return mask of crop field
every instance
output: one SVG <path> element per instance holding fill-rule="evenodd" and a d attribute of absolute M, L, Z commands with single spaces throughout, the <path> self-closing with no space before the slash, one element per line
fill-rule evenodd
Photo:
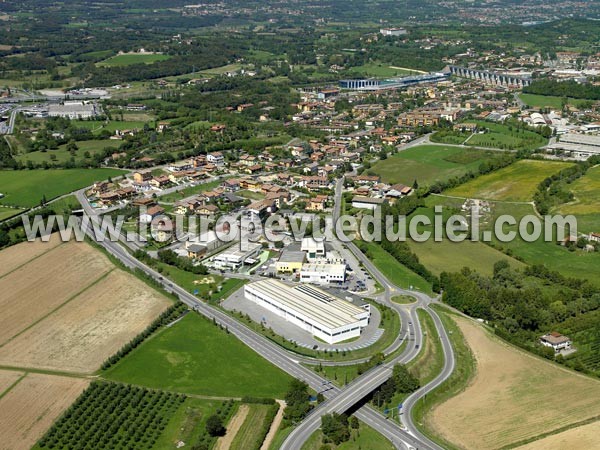
<path fill-rule="evenodd" d="M 28 263 L 0 278 L 0 290 L 3 294 L 0 299 L 0 308 L 3 312 L 0 318 L 0 344 L 5 345 L 7 341 L 36 323 L 82 291 L 87 286 L 95 282 L 111 270 L 112 266 L 108 259 L 100 257 L 96 250 L 83 243 L 70 243 L 60 245 Z"/>
<path fill-rule="evenodd" d="M 125 54 L 116 55 L 96 64 L 100 66 L 108 67 L 125 66 L 136 64 L 151 64 L 158 61 L 163 61 L 169 59 L 170 55 L 146 53 L 129 53 Z"/>
<path fill-rule="evenodd" d="M 492 200 L 525 202 L 531 201 L 539 183 L 548 177 L 569 166 L 569 163 L 549 161 L 521 160 L 509 166 L 486 175 L 481 176 L 455 188 L 448 190 L 445 194 L 459 197 Z"/>
<path fill-rule="evenodd" d="M 29 373 L 0 398 L 0 436 L 2 436 L 2 448 L 14 450 L 23 450 L 30 449 L 41 436 L 73 401 L 81 394 L 88 384 L 89 380 L 41 374 Z"/>
<path fill-rule="evenodd" d="M 26 242 L 6 248 L 0 252 L 0 278 L 22 265 L 39 256 L 51 250 L 58 245 L 62 243 L 58 234 L 52 234 L 48 242 L 43 242 L 39 239 L 34 242 Z"/>
<path fill-rule="evenodd" d="M 97 250 L 87 244 L 71 242 L 58 245 L 59 239 L 54 235 L 50 243 L 23 243 L 0 253 L 0 262 L 6 261 L 10 271 L 0 276 L 0 289 L 3 293 L 0 304 L 3 313 L 0 319 L 0 364 L 7 366 L 28 367 L 39 369 L 88 373 L 95 371 L 105 359 L 146 328 L 171 302 L 136 278 L 112 266 L 109 260 Z M 31 258 L 27 262 L 19 252 L 19 248 Z"/>
<path fill-rule="evenodd" d="M 196 314 L 189 314 L 173 326 L 162 330 L 153 338 L 147 341 L 106 372 L 105 376 L 113 380 L 190 394 L 240 397 L 246 395 L 253 396 L 283 398 L 290 379 L 288 375 L 265 360 L 228 333 Z"/>
<path fill-rule="evenodd" d="M 16 338 L 0 348 L 0 364 L 9 364 L 21 367 L 34 367 L 44 369 L 79 372 L 90 372 L 98 368 L 107 357 L 115 353 L 125 343 L 143 331 L 170 303 L 167 299 L 148 287 L 140 280 L 120 270 L 115 270 L 70 301 L 67 306 L 59 309 L 43 320 L 25 331 Z"/>
<path fill-rule="evenodd" d="M 67 149 L 67 143 L 59 146 L 57 150 L 49 150 L 45 152 L 38 151 L 17 155 L 16 159 L 23 163 L 30 161 L 37 164 L 45 162 L 52 164 L 56 162 L 64 163 L 70 160 L 72 156 Z M 116 149 L 120 146 L 122 142 L 117 140 L 90 140 L 88 141 L 81 141 L 77 142 L 78 149 L 74 155 L 75 161 L 81 161 L 86 159 L 84 155 L 87 151 L 92 156 L 103 151 L 106 148 Z"/>
<path fill-rule="evenodd" d="M 429 184 L 437 180 L 446 180 L 452 177 L 461 175 L 469 171 L 478 168 L 481 162 L 496 158 L 498 153 L 473 149 L 439 145 L 420 145 L 401 151 L 385 160 L 376 162 L 369 171 L 380 175 L 383 181 L 387 183 L 402 183 L 408 185 L 412 185 L 415 178 L 420 185 Z"/>
<path fill-rule="evenodd" d="M 267 419 L 267 415 L 272 406 L 273 405 L 251 404 L 248 407 L 248 411 L 244 421 L 235 435 L 229 448 L 232 450 L 244 450 L 255 447 L 255 445 L 260 444 L 259 440 L 263 437 L 258 435 L 263 428 L 264 423 Z M 243 404 L 240 408 L 244 406 Z"/>
<path fill-rule="evenodd" d="M 407 69 L 398 68 L 394 66 L 387 64 L 373 62 L 371 63 L 367 63 L 361 66 L 351 67 L 348 71 L 353 73 L 360 74 L 367 76 L 378 77 L 397 77 L 406 76 L 411 74 L 420 73 L 417 71 L 411 71 Z"/>
<path fill-rule="evenodd" d="M 15 208 L 5 207 L 0 207 L 0 221 L 2 221 L 8 219 L 17 215 L 24 211 L 23 210 Z"/>
<path fill-rule="evenodd" d="M 567 430 L 560 433 L 551 435 L 528 444 L 518 447 L 518 450 L 561 450 L 569 448 L 576 449 L 591 449 L 598 446 L 598 436 L 600 436 L 600 421 L 594 421 L 594 422 Z"/>
<path fill-rule="evenodd" d="M 599 415 L 600 405 L 597 400 L 600 395 L 600 381 L 572 372 L 510 346 L 473 321 L 460 317 L 454 317 L 476 359 L 476 371 L 473 379 L 465 390 L 436 407 L 426 418 L 431 428 L 444 438 L 462 448 L 495 449 L 507 446 L 512 447 L 526 440 Z"/>
<path fill-rule="evenodd" d="M 105 180 L 110 177 L 114 177 L 124 174 L 125 171 L 114 169 L 50 169 L 47 170 L 0 171 L 0 186 L 5 197 L 0 199 L 0 203 L 6 205 L 15 205 L 23 207 L 30 207 L 37 206 L 44 196 L 49 200 L 92 184 L 97 181 Z"/>
<path fill-rule="evenodd" d="M 22 372 L 4 370 L 0 370 L 0 397 L 2 397 L 5 392 L 18 381 L 22 377 L 26 374 Z"/>

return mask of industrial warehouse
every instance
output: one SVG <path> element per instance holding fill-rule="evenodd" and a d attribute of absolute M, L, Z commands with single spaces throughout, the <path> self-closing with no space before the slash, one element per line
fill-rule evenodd
<path fill-rule="evenodd" d="M 341 299 L 312 286 L 304 285 L 291 286 L 272 279 L 267 279 L 248 284 L 244 288 L 244 294 L 247 299 L 282 317 L 286 320 L 309 332 L 314 336 L 330 344 L 336 343 L 360 336 L 362 329 L 368 325 L 370 317 L 370 304 L 359 307 L 348 301 Z"/>

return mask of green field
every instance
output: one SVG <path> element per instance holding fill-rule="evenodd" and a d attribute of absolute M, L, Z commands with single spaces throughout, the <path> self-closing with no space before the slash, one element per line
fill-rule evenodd
<path fill-rule="evenodd" d="M 510 166 L 472 180 L 464 184 L 445 192 L 446 195 L 468 198 L 474 198 L 492 200 L 526 202 L 532 200 L 539 183 L 548 177 L 569 166 L 570 163 L 532 160 L 520 160 Z"/>
<path fill-rule="evenodd" d="M 352 67 L 347 71 L 354 73 L 367 76 L 378 77 L 397 77 L 410 75 L 415 73 L 414 71 L 410 71 L 405 69 L 394 68 L 388 64 L 378 63 L 374 62 L 370 62 L 365 64 L 361 66 Z"/>
<path fill-rule="evenodd" d="M 106 372 L 106 378 L 156 388 L 191 394 L 241 397 L 245 395 L 263 397 L 283 398 L 291 377 L 265 360 L 235 338 L 193 312 L 173 326 L 162 330 L 157 335 L 140 346 L 127 357 Z"/>
<path fill-rule="evenodd" d="M 23 210 L 15 208 L 5 207 L 0 207 L 0 221 L 5 220 L 16 215 L 21 213 Z"/>
<path fill-rule="evenodd" d="M 337 446 L 329 447 L 332 450 L 392 450 L 395 448 L 390 441 L 389 441 L 374 429 L 361 422 L 358 432 L 353 430 L 352 435 L 349 441 L 344 442 Z M 312 435 L 302 447 L 302 450 L 320 450 L 322 445 L 322 434 L 320 430 Z"/>
<path fill-rule="evenodd" d="M 0 200 L 0 204 L 27 207 L 37 206 L 44 195 L 48 200 L 90 185 L 97 181 L 105 180 L 110 177 L 116 177 L 127 172 L 115 169 L 50 169 L 46 170 L 0 171 L 0 191 L 6 195 Z"/>
<path fill-rule="evenodd" d="M 158 54 L 131 53 L 116 55 L 96 64 L 101 67 L 107 67 L 126 66 L 136 64 L 150 64 L 159 61 L 163 61 L 169 59 L 170 55 Z"/>
<path fill-rule="evenodd" d="M 576 216 L 578 220 L 578 230 L 585 232 L 600 232 L 600 166 L 596 166 L 588 170 L 586 174 L 566 187 L 575 195 L 575 200 L 567 204 L 563 204 L 553 212 L 565 215 L 572 214 Z"/>
<path fill-rule="evenodd" d="M 89 120 L 72 120 L 72 126 L 79 128 L 85 128 L 90 130 L 96 134 L 101 132 L 103 130 L 107 130 L 113 133 L 117 130 L 134 130 L 132 129 L 142 130 L 147 122 L 138 120 L 126 120 L 120 121 L 116 120 L 105 122 L 107 121 Z"/>
<path fill-rule="evenodd" d="M 406 267 L 401 264 L 391 255 L 376 243 L 363 242 L 359 242 L 358 245 L 366 254 L 371 262 L 386 276 L 390 282 L 402 288 L 407 289 L 411 288 L 430 294 L 431 292 L 431 285 L 424 279 Z"/>
<path fill-rule="evenodd" d="M 57 163 L 65 163 L 71 159 L 72 155 L 67 149 L 67 143 L 59 146 L 57 150 L 48 150 L 44 152 L 39 151 L 22 154 L 15 157 L 18 161 L 25 163 L 28 161 L 38 164 L 45 162 L 50 164 Z M 76 142 L 78 149 L 74 154 L 75 161 L 81 161 L 85 159 L 84 155 L 87 151 L 92 156 L 103 151 L 106 147 L 115 149 L 120 146 L 122 142 L 118 140 L 89 140 Z"/>
<path fill-rule="evenodd" d="M 267 414 L 274 405 L 252 404 L 248 404 L 249 411 L 247 416 L 235 437 L 231 445 L 230 450 L 245 450 L 259 447 L 262 442 L 258 442 L 264 437 L 260 433 L 267 418 Z"/>
<path fill-rule="evenodd" d="M 522 93 L 518 95 L 522 101 L 527 105 L 533 108 L 548 108 L 556 110 L 562 110 L 564 98 L 556 96 L 548 96 L 532 94 L 526 94 Z M 567 98 L 566 103 L 577 107 L 590 102 L 586 100 Z"/>
<path fill-rule="evenodd" d="M 511 150 L 528 150 L 535 149 L 547 144 L 548 140 L 536 133 L 532 131 L 520 129 L 507 125 L 485 121 L 471 121 L 477 123 L 480 129 L 487 129 L 487 132 L 481 134 L 477 133 L 472 136 L 467 140 L 465 145 L 482 147 L 497 148 Z"/>
<path fill-rule="evenodd" d="M 374 164 L 369 171 L 380 175 L 383 181 L 387 183 L 402 183 L 411 186 L 415 178 L 420 185 L 431 184 L 437 180 L 442 181 L 455 176 L 459 176 L 471 170 L 476 170 L 483 161 L 493 159 L 499 155 L 493 152 L 465 148 L 437 145 L 420 145 L 401 151 L 395 155 Z"/>
<path fill-rule="evenodd" d="M 174 449 L 178 441 L 184 442 L 186 446 L 193 445 L 198 438 L 199 432 L 205 428 L 207 418 L 214 414 L 217 409 L 221 406 L 222 402 L 217 400 L 213 400 L 193 398 L 188 397 L 178 408 L 152 448 L 159 450 L 167 450 Z"/>
<path fill-rule="evenodd" d="M 239 70 L 242 68 L 241 64 L 233 63 L 234 64 L 229 64 L 224 66 L 203 70 L 201 73 L 205 75 L 222 75 L 226 73 L 227 72 L 234 72 Z"/>

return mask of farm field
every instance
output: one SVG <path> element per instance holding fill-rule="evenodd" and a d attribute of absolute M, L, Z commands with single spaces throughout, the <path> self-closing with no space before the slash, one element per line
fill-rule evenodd
<path fill-rule="evenodd" d="M 576 216 L 578 220 L 579 230 L 586 232 L 600 232 L 600 166 L 596 166 L 588 170 L 586 174 L 566 187 L 574 194 L 575 198 L 573 202 L 565 204 L 559 206 L 555 212 L 563 215 L 572 214 Z"/>
<path fill-rule="evenodd" d="M 501 341 L 479 324 L 465 318 L 456 316 L 455 320 L 473 353 L 477 363 L 474 377 L 466 389 L 435 408 L 426 418 L 429 428 L 434 430 L 445 439 L 463 448 L 494 449 L 517 445 L 524 440 L 600 415 L 600 406 L 596 400 L 600 394 L 600 382 L 567 370 L 517 349 Z"/>
<path fill-rule="evenodd" d="M 55 161 L 63 163 L 70 160 L 72 155 L 67 149 L 67 143 L 59 146 L 57 150 L 49 150 L 45 152 L 38 151 L 20 154 L 15 157 L 19 162 L 26 163 L 29 161 L 38 164 L 45 162 L 52 165 Z M 117 140 L 90 140 L 88 141 L 81 141 L 77 142 L 78 149 L 75 153 L 74 157 L 75 161 L 82 161 L 86 159 L 84 155 L 88 151 L 91 157 L 107 148 L 116 149 L 120 146 L 122 142 Z"/>
<path fill-rule="evenodd" d="M 523 446 L 518 447 L 518 450 L 561 450 L 566 448 L 589 449 L 594 448 L 598 446 L 598 436 L 600 436 L 600 421 L 596 421 L 591 423 L 573 428 L 560 433 L 551 435 Z"/>
<path fill-rule="evenodd" d="M 69 302 L 67 306 L 59 309 L 0 348 L 0 364 L 51 370 L 69 371 L 83 373 L 95 371 L 106 358 L 113 354 L 127 342 L 140 333 L 170 304 L 169 300 L 147 286 L 140 280 L 120 270 L 114 270 Z"/>
<path fill-rule="evenodd" d="M 101 130 L 106 130 L 114 133 L 117 130 L 131 130 L 136 129 L 141 130 L 148 121 L 134 120 L 126 120 L 122 121 L 116 120 L 109 121 L 87 120 L 74 120 L 72 125 L 78 128 L 83 128 L 88 129 L 98 134 Z"/>
<path fill-rule="evenodd" d="M 150 64 L 159 61 L 163 61 L 169 59 L 170 55 L 147 53 L 129 53 L 123 54 L 116 55 L 98 63 L 97 66 L 112 67 L 133 65 L 134 64 Z"/>
<path fill-rule="evenodd" d="M 221 75 L 226 73 L 227 72 L 234 72 L 239 70 L 243 67 L 242 66 L 241 64 L 233 63 L 234 64 L 230 64 L 218 67 L 202 70 L 201 73 L 205 75 Z"/>
<path fill-rule="evenodd" d="M 49 243 L 23 243 L 0 252 L 0 262 L 6 261 L 9 271 L 0 276 L 0 289 L 3 293 L 0 303 L 3 313 L 0 319 L 0 365 L 80 373 L 90 373 L 98 369 L 102 362 L 143 330 L 170 304 L 169 300 L 136 278 L 117 268 L 100 252 L 87 244 L 71 242 L 62 244 L 55 234 Z"/>
<path fill-rule="evenodd" d="M 415 178 L 420 185 L 430 184 L 438 180 L 446 180 L 452 177 L 461 175 L 471 170 L 478 168 L 482 162 L 497 157 L 498 153 L 489 151 L 440 145 L 420 145 L 401 151 L 385 160 L 376 162 L 368 171 L 380 175 L 383 181 L 387 183 L 402 183 L 408 185 L 412 185 Z"/>
<path fill-rule="evenodd" d="M 190 394 L 240 397 L 246 395 L 253 396 L 283 398 L 290 380 L 289 376 L 265 360 L 232 336 L 196 314 L 189 314 L 174 326 L 162 330 L 154 337 L 143 344 L 106 372 L 105 376 L 109 379 Z M 206 364 L 210 360 L 210 370 Z"/>
<path fill-rule="evenodd" d="M 409 241 L 410 248 L 418 257 L 420 262 L 435 274 L 438 275 L 442 272 L 451 272 L 458 271 L 464 267 L 469 267 L 485 275 L 492 275 L 494 264 L 500 260 L 507 260 L 514 267 L 523 267 L 522 263 L 496 250 L 481 242 L 471 242 L 466 240 L 459 243 L 452 242 L 446 239 L 440 242 L 436 242 L 431 239 L 425 242 L 417 242 Z"/>
<path fill-rule="evenodd" d="M 548 108 L 556 110 L 562 110 L 563 102 L 564 98 L 557 96 L 548 96 L 533 94 L 528 94 L 522 93 L 518 96 L 524 103 L 531 107 L 536 108 Z M 567 103 L 574 106 L 578 107 L 590 101 L 587 100 L 568 98 Z"/>
<path fill-rule="evenodd" d="M 16 450 L 30 449 L 41 436 L 70 404 L 81 394 L 88 384 L 89 380 L 41 374 L 29 373 L 0 398 L 0 436 L 2 436 L 2 447 L 7 449 Z"/>
<path fill-rule="evenodd" d="M 5 392 L 18 381 L 22 377 L 26 374 L 25 373 L 16 371 L 0 370 L 0 397 L 2 397 Z"/>
<path fill-rule="evenodd" d="M 466 198 L 474 198 L 490 200 L 525 202 L 531 201 L 539 183 L 549 176 L 569 166 L 569 163 L 549 161 L 521 160 L 509 166 L 494 172 L 479 177 L 445 192 L 448 196 L 456 196 Z"/>
<path fill-rule="evenodd" d="M 363 242 L 361 241 L 356 243 L 362 251 L 365 252 L 369 259 L 391 282 L 400 287 L 406 289 L 411 288 L 427 293 L 431 294 L 431 285 L 424 279 L 406 267 L 401 264 L 391 255 L 376 243 Z"/>
<path fill-rule="evenodd" d="M 43 242 L 39 239 L 34 242 L 24 242 L 20 244 L 12 246 L 0 251 L 0 278 L 22 265 L 39 256 L 51 250 L 58 245 L 62 243 L 58 234 L 52 234 L 48 242 Z"/>
<path fill-rule="evenodd" d="M 262 443 L 258 441 L 263 437 L 258 435 L 263 428 L 269 411 L 273 406 L 272 405 L 252 404 L 248 405 L 248 411 L 244 421 L 233 438 L 230 449 L 233 450 L 245 450 L 251 448 L 255 448 L 256 445 Z M 243 404 L 240 408 L 244 406 Z"/>
<path fill-rule="evenodd" d="M 47 170 L 0 171 L 0 183 L 5 197 L 0 199 L 0 203 L 6 205 L 16 205 L 24 207 L 30 207 L 37 206 L 45 194 L 47 200 L 60 196 L 108 178 L 123 175 L 125 171 L 114 169 L 50 169 Z"/>

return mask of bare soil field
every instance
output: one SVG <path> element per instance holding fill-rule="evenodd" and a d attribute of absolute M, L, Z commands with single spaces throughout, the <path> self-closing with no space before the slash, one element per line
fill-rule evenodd
<path fill-rule="evenodd" d="M 4 346 L 0 350 L 0 364 L 21 367 L 34 367 L 42 369 L 91 373 L 98 369 L 103 361 L 142 331 L 170 304 L 169 300 L 133 276 L 119 270 L 115 270 L 68 303 Z"/>
<path fill-rule="evenodd" d="M 1 449 L 24 450 L 31 448 L 65 409 L 78 397 L 89 384 L 88 380 L 40 374 L 29 374 L 0 399 L 0 436 L 2 436 Z"/>
<path fill-rule="evenodd" d="M 114 267 L 105 256 L 87 244 L 71 242 L 56 247 L 0 279 L 0 309 L 2 313 L 0 317 L 0 344 L 4 344 L 11 338 L 48 314 L 108 272 Z"/>
<path fill-rule="evenodd" d="M 600 420 L 592 423 L 578 427 L 550 436 L 517 448 L 519 450 L 553 450 L 576 449 L 591 449 L 599 447 L 600 425 Z"/>
<path fill-rule="evenodd" d="M 0 370 L 0 396 L 22 376 L 25 374 L 23 372 L 11 371 Z"/>
<path fill-rule="evenodd" d="M 37 240 L 34 242 L 26 242 L 12 246 L 0 251 L 0 277 L 12 271 L 36 257 L 54 248 L 61 243 L 60 238 L 57 234 L 53 234 L 49 242 L 44 242 Z"/>
<path fill-rule="evenodd" d="M 435 408 L 427 417 L 430 427 L 447 440 L 462 448 L 473 449 L 495 449 L 515 444 L 524 440 L 600 415 L 600 382 L 567 370 L 526 353 L 503 342 L 475 322 L 462 318 L 454 318 L 461 330 L 477 361 L 476 373 L 470 384 L 464 391 Z M 591 448 L 600 448 L 600 436 L 597 435 Z M 587 448 L 572 446 L 568 448 Z"/>

